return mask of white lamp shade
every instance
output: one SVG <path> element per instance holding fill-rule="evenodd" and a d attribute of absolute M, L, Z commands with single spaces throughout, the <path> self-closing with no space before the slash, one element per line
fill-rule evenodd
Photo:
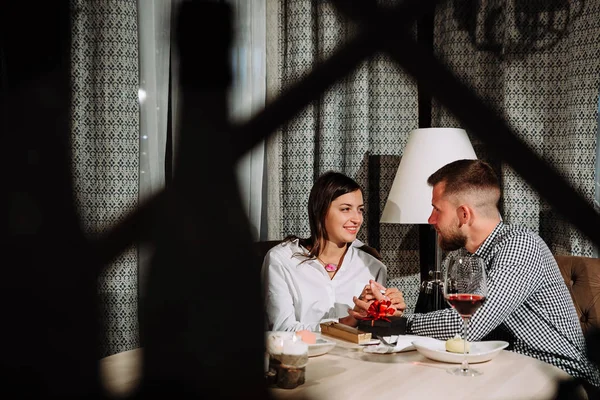
<path fill-rule="evenodd" d="M 427 184 L 427 180 L 430 175 L 446 164 L 461 159 L 477 159 L 476 155 L 465 130 L 456 128 L 424 128 L 413 130 L 410 134 L 386 203 L 380 222 L 387 223 L 422 224 L 427 223 L 432 210 L 432 188 Z"/>

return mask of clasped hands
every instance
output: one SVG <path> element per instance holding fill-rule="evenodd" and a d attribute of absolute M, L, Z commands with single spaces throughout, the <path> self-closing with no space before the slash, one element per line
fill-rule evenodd
<path fill-rule="evenodd" d="M 368 284 L 363 289 L 359 297 L 354 296 L 353 301 L 355 305 L 353 309 L 348 309 L 349 316 L 355 320 L 364 319 L 368 316 L 367 312 L 372 302 L 376 300 L 382 301 L 387 300 L 391 301 L 391 306 L 396 310 L 393 316 L 398 317 L 402 315 L 406 307 L 402 292 L 395 288 L 386 288 L 374 280 L 370 280 Z M 356 325 L 356 322 L 352 321 L 347 322 L 355 322 L 348 325 Z"/>

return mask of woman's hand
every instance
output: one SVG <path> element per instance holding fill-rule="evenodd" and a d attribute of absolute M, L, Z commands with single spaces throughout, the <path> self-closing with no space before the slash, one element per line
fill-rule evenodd
<path fill-rule="evenodd" d="M 370 279 L 369 284 L 366 284 L 358 298 L 364 302 L 369 303 L 376 299 L 373 293 L 375 291 L 379 291 L 380 295 L 381 294 L 385 293 L 385 288 L 381 285 L 375 281 L 371 280 Z"/>
<path fill-rule="evenodd" d="M 396 312 L 392 315 L 397 317 L 402 315 L 406 307 L 402 292 L 395 288 L 386 288 L 374 280 L 370 280 L 368 285 L 366 285 L 359 297 L 354 297 L 353 301 L 355 305 L 354 309 L 348 311 L 350 316 L 356 319 L 364 319 L 367 315 L 367 311 L 371 303 L 375 300 L 391 300 L 391 307 L 395 308 Z"/>
<path fill-rule="evenodd" d="M 378 300 L 387 299 L 391 300 L 391 306 L 395 308 L 397 312 L 394 316 L 401 316 L 406 308 L 406 304 L 404 300 L 402 292 L 395 288 L 386 288 L 382 286 L 382 285 L 375 281 L 371 281 L 374 286 L 379 289 L 383 291 L 381 298 L 377 298 Z"/>

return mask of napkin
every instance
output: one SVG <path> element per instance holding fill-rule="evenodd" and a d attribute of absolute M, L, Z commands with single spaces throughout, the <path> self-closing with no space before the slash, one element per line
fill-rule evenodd
<path fill-rule="evenodd" d="M 414 341 L 420 338 L 419 336 L 411 335 L 398 335 L 394 347 L 385 345 L 381 343 L 380 344 L 367 346 L 363 349 L 363 352 L 370 353 L 374 353 L 381 354 L 403 352 L 414 350 L 416 350 L 412 343 Z M 384 337 L 390 344 L 396 336 L 390 337 Z"/>

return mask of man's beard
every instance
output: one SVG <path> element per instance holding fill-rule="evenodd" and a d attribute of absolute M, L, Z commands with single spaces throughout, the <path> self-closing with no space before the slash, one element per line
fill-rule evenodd
<path fill-rule="evenodd" d="M 462 235 L 460 231 L 456 232 L 448 233 L 444 235 L 438 234 L 440 239 L 439 242 L 440 248 L 445 251 L 453 251 L 465 247 L 467 239 L 466 236 Z"/>

